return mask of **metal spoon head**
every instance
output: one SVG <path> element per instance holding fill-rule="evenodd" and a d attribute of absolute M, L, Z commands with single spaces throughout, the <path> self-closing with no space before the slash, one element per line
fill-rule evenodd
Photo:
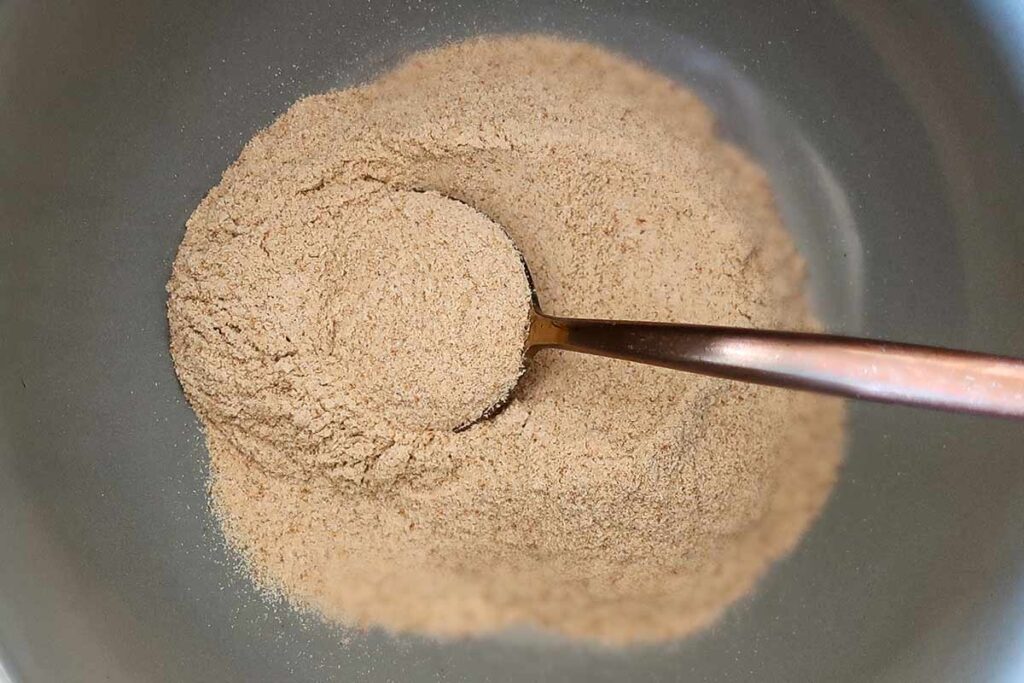
<path fill-rule="evenodd" d="M 479 423 L 490 419 L 502 412 L 514 398 L 526 372 L 529 360 L 539 347 L 537 343 L 538 335 L 549 319 L 541 312 L 534 279 L 522 252 L 501 224 L 491 220 L 506 233 L 516 250 L 529 288 L 530 298 L 530 308 L 527 333 L 524 338 L 519 372 L 514 382 L 507 392 L 478 417 L 454 429 L 456 433 L 464 431 Z"/>
<path fill-rule="evenodd" d="M 527 333 L 524 338 L 519 371 L 508 391 L 480 415 L 454 429 L 456 433 L 464 431 L 479 423 L 492 418 L 502 412 L 514 398 L 525 374 L 530 358 L 540 348 L 552 345 L 552 319 L 542 314 L 534 278 L 524 255 L 514 238 L 502 224 L 474 205 L 457 197 L 445 194 L 449 199 L 463 204 L 484 216 L 495 226 L 504 233 L 516 252 L 529 290 L 530 304 Z"/>

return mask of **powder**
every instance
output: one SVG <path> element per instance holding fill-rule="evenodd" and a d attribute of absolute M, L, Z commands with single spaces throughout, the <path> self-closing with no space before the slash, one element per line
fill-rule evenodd
<path fill-rule="evenodd" d="M 713 116 L 693 94 L 658 74 L 593 46 L 543 36 L 480 38 L 417 55 L 368 85 L 304 98 L 251 141 L 190 218 L 168 288 L 171 350 L 182 385 L 205 430 L 211 461 L 210 495 L 226 536 L 259 586 L 338 623 L 448 636 L 476 635 L 519 625 L 614 644 L 680 637 L 708 624 L 753 586 L 772 561 L 791 550 L 828 497 L 840 461 L 843 411 L 840 401 L 571 353 L 544 350 L 534 358 L 504 411 L 463 431 L 452 431 L 506 392 L 518 375 L 529 294 L 512 242 L 483 215 L 499 223 L 528 261 L 540 301 L 550 314 L 815 330 L 803 293 L 803 265 L 781 225 L 764 172 L 715 136 Z"/>
<path fill-rule="evenodd" d="M 531 294 L 518 251 L 503 230 L 471 207 L 433 192 L 399 190 L 367 177 L 317 190 L 314 208 L 306 191 L 272 195 L 272 207 L 248 206 L 226 195 L 215 204 L 206 200 L 191 219 L 170 286 L 172 347 L 182 385 L 210 433 L 217 432 L 249 459 L 275 473 L 303 477 L 318 474 L 360 482 L 369 462 L 434 430 L 448 431 L 474 421 L 510 391 L 521 373 Z"/>

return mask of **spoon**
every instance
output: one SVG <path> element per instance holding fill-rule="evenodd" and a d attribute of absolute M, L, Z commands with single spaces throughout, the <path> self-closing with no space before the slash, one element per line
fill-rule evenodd
<path fill-rule="evenodd" d="M 626 360 L 728 379 L 885 403 L 910 405 L 963 413 L 1024 419 L 1024 360 L 957 350 L 821 334 L 673 323 L 578 319 L 550 316 L 542 312 L 526 260 L 522 261 L 533 296 L 523 360 L 544 349 L 559 349 Z M 509 397 L 483 415 L 488 417 L 503 409 Z"/>

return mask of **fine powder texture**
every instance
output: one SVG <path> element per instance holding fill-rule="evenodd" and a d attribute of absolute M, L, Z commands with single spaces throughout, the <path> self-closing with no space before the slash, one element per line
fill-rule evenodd
<path fill-rule="evenodd" d="M 522 625 L 612 644 L 680 637 L 712 621 L 794 545 L 828 497 L 840 461 L 843 409 L 836 400 L 570 353 L 543 351 L 533 358 L 504 411 L 463 431 L 453 431 L 508 390 L 517 377 L 530 295 L 512 243 L 486 217 L 502 226 L 528 261 L 540 303 L 548 314 L 814 330 L 804 297 L 802 263 L 781 226 L 764 173 L 714 133 L 713 117 L 691 92 L 627 60 L 586 44 L 529 36 L 478 39 L 418 54 L 369 85 L 304 98 L 254 139 L 190 218 L 168 288 L 171 349 L 182 385 L 205 429 L 211 461 L 211 496 L 226 536 L 259 586 L 339 623 L 449 636 L 474 635 Z"/>

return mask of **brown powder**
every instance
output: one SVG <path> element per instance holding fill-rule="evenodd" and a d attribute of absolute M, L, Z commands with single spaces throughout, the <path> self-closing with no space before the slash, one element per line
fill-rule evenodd
<path fill-rule="evenodd" d="M 803 266 L 781 226 L 763 172 L 713 134 L 713 119 L 694 95 L 660 76 L 592 46 L 542 37 L 478 39 L 417 55 L 368 86 L 305 98 L 253 139 L 192 216 L 168 286 L 172 351 L 181 382 L 206 431 L 211 460 L 211 493 L 226 534 L 259 584 L 333 620 L 448 636 L 475 634 L 521 624 L 612 643 L 679 637 L 707 624 L 750 588 L 772 561 L 791 549 L 828 496 L 840 458 L 842 407 L 838 401 L 581 355 L 546 351 L 535 358 L 505 411 L 458 434 L 450 430 L 503 393 L 516 377 L 528 294 L 508 238 L 462 201 L 498 221 L 523 251 L 545 310 L 553 314 L 791 328 L 815 327 L 803 298 Z"/>

